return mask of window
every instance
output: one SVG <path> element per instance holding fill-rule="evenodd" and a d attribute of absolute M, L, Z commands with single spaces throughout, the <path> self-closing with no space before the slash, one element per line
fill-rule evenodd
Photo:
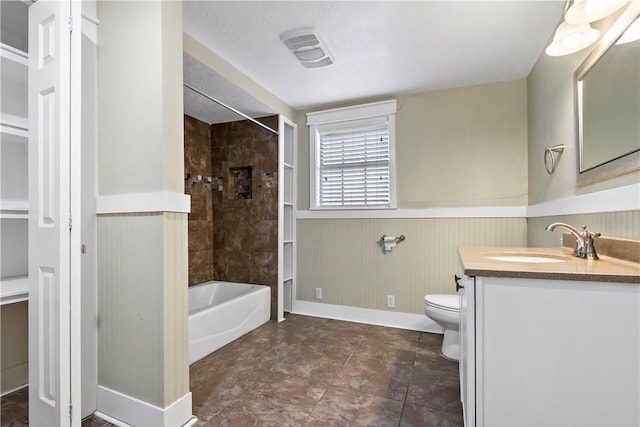
<path fill-rule="evenodd" d="M 382 102 L 307 114 L 307 123 L 310 127 L 311 176 L 310 209 L 342 209 L 395 208 L 394 127 L 396 101 Z"/>

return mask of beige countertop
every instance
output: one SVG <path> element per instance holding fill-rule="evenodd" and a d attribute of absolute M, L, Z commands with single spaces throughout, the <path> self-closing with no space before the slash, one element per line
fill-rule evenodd
<path fill-rule="evenodd" d="M 572 250 L 568 248 L 458 248 L 465 275 L 472 276 L 504 277 L 541 279 L 570 280 L 631 283 L 640 283 L 640 263 L 630 262 L 607 256 L 600 256 L 599 260 L 591 261 L 571 256 Z M 498 257 L 505 256 L 541 257 L 546 256 L 563 262 L 517 262 L 492 259 L 488 256 Z"/>

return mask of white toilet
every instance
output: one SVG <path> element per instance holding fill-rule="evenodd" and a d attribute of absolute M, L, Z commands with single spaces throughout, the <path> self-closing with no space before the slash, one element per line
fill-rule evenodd
<path fill-rule="evenodd" d="M 441 350 L 442 354 L 446 357 L 455 360 L 459 360 L 460 354 L 459 329 L 460 319 L 459 315 L 460 311 L 460 300 L 458 295 L 443 295 L 426 295 L 424 298 L 424 311 L 426 315 L 440 325 L 444 330 L 444 337 Z"/>

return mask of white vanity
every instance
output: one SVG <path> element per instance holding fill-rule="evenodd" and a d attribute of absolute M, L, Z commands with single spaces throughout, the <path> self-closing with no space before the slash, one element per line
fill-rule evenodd
<path fill-rule="evenodd" d="M 460 372 L 461 396 L 466 426 L 495 426 L 640 425 L 640 264 L 603 256 L 597 262 L 572 257 L 569 249 L 530 249 L 460 248 L 459 252 L 461 285 L 461 349 Z"/>

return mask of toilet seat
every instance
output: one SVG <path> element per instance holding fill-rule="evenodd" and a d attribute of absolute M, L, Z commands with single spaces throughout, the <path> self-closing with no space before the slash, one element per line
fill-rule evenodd
<path fill-rule="evenodd" d="M 426 295 L 424 298 L 424 304 L 429 306 L 443 310 L 455 312 L 460 312 L 460 300 L 458 295 L 447 295 L 441 294 L 439 295 Z"/>

